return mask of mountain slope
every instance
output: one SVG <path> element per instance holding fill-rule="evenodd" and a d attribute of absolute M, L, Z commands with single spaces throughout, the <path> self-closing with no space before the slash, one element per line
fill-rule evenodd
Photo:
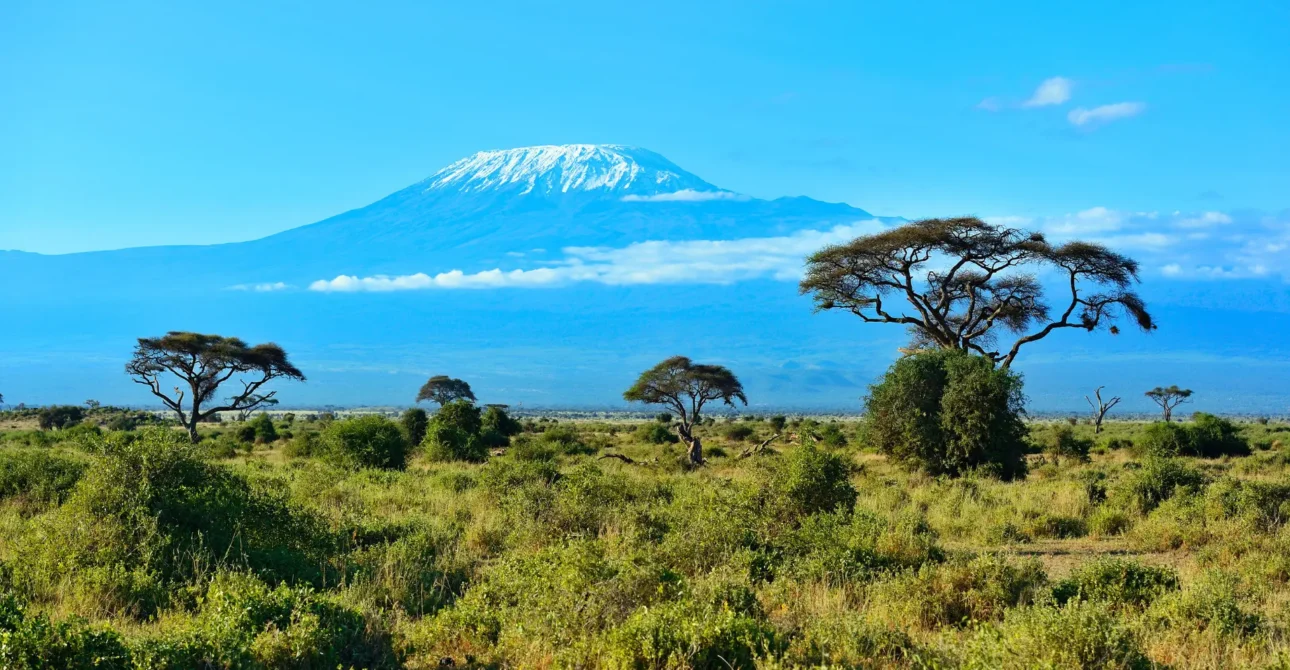
<path fill-rule="evenodd" d="M 315 223 L 249 242 L 197 247 L 157 247 L 53 256 L 30 255 L 0 260 L 0 282 L 20 282 L 39 293 L 93 288 L 95 292 L 120 294 L 146 291 L 157 295 L 219 290 L 236 285 L 278 282 L 300 285 L 341 274 L 397 274 L 519 267 L 518 255 L 538 248 L 553 253 L 566 246 L 618 247 L 645 240 L 723 240 L 781 235 L 804 229 L 819 229 L 873 218 L 867 212 L 844 204 L 825 203 L 802 197 L 761 200 L 720 189 L 648 150 L 614 145 L 564 145 L 480 152 L 440 169 L 427 178 L 369 205 Z"/>

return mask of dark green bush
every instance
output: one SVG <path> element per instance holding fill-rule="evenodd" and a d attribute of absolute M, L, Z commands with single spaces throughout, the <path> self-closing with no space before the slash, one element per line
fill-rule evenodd
<path fill-rule="evenodd" d="M 1239 436 L 1237 427 L 1231 422 L 1211 414 L 1196 412 L 1191 423 L 1156 422 L 1148 426 L 1136 443 L 1136 451 L 1142 455 L 1162 457 L 1183 456 L 1214 458 L 1229 456 L 1248 455 L 1250 451 L 1249 443 Z"/>
<path fill-rule="evenodd" d="M 509 416 L 504 407 L 499 405 L 488 405 L 481 415 L 481 433 L 489 447 L 502 447 L 508 444 L 511 437 L 520 434 L 523 430 L 523 426 L 516 420 Z"/>
<path fill-rule="evenodd" d="M 408 446 L 404 435 L 399 425 L 381 416 L 368 415 L 334 422 L 322 431 L 319 440 L 319 450 L 324 459 L 338 466 L 355 469 L 366 467 L 401 470 L 406 466 Z"/>
<path fill-rule="evenodd" d="M 725 438 L 734 441 L 741 442 L 746 440 L 751 437 L 755 433 L 755 429 L 751 426 L 744 424 L 732 424 L 724 428 L 722 432 Z"/>
<path fill-rule="evenodd" d="M 679 442 L 679 438 L 668 429 L 666 425 L 656 422 L 650 422 L 639 425 L 633 432 L 633 435 L 636 440 L 650 444 L 658 445 L 675 443 Z"/>
<path fill-rule="evenodd" d="M 43 430 L 57 430 L 69 427 L 79 423 L 85 418 L 85 409 L 74 405 L 47 406 L 40 410 L 37 417 L 39 427 Z"/>
<path fill-rule="evenodd" d="M 460 461 L 481 462 L 488 459 L 488 443 L 480 434 L 482 427 L 481 413 L 478 407 L 464 400 L 456 400 L 445 405 L 434 415 L 429 424 L 423 446 L 427 457 L 436 461 Z"/>
<path fill-rule="evenodd" d="M 1249 443 L 1239 435 L 1237 426 L 1230 421 L 1207 413 L 1198 412 L 1193 415 L 1191 423 L 1186 425 L 1189 435 L 1189 450 L 1183 455 L 1188 455 L 1209 458 L 1216 458 L 1224 456 L 1242 456 L 1251 454 Z"/>
<path fill-rule="evenodd" d="M 867 400 L 866 441 L 897 460 L 934 475 L 960 475 L 972 470 L 981 470 L 1008 480 L 1025 474 L 1026 428 L 1021 420 L 1023 399 L 1021 377 L 1007 370 L 996 369 L 989 359 L 946 350 L 912 354 L 896 361 L 880 382 L 871 387 Z"/>
<path fill-rule="evenodd" d="M 1086 600 L 1103 602 L 1115 605 L 1141 608 L 1150 605 L 1156 598 L 1179 589 L 1179 580 L 1175 571 L 1169 568 L 1148 566 L 1134 561 L 1116 558 L 1103 558 L 1080 566 L 1068 577 L 1057 584 L 1053 590 L 1054 598 L 1059 605 L 1074 600 Z"/>
<path fill-rule="evenodd" d="M 505 453 L 515 459 L 525 461 L 554 461 L 557 455 L 555 448 L 543 440 L 526 435 L 514 438 Z"/>
<path fill-rule="evenodd" d="M 310 431 L 308 432 L 302 432 L 293 436 L 283 450 L 284 455 L 293 458 L 300 458 L 312 456 L 317 454 L 319 450 L 320 440 L 319 433 Z"/>
<path fill-rule="evenodd" d="M 63 502 L 87 469 L 87 464 L 84 460 L 51 453 L 44 450 L 36 451 L 7 449 L 0 452 L 0 500 L 17 497 L 49 506 L 56 506 Z"/>
<path fill-rule="evenodd" d="M 252 437 L 251 442 L 266 444 L 276 442 L 279 438 L 276 428 L 271 418 L 267 413 L 261 412 L 247 422 L 247 427 L 252 428 Z"/>
<path fill-rule="evenodd" d="M 429 417 L 425 410 L 415 407 L 404 411 L 399 419 L 408 444 L 413 446 L 422 444 L 428 427 Z"/>

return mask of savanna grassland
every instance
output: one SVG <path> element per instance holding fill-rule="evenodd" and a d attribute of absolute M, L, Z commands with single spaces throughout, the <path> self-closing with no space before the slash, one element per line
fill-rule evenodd
<path fill-rule="evenodd" d="M 177 426 L 151 426 L 141 413 L 121 422 L 103 408 L 71 426 L 39 430 L 30 417 L 8 412 L 0 438 L 0 662 L 7 668 L 302 668 L 375 667 L 789 668 L 793 667 L 1144 668 L 1284 667 L 1290 658 L 1290 424 L 1223 421 L 1224 457 L 1197 457 L 1169 446 L 1158 425 L 1110 421 L 1098 436 L 1089 425 L 1031 422 L 1025 476 L 1006 481 L 979 474 L 937 478 L 899 465 L 869 446 L 862 422 L 752 417 L 708 419 L 694 428 L 706 445 L 706 465 L 691 468 L 664 421 L 515 421 L 490 408 L 476 429 L 501 431 L 483 448 L 453 451 L 454 431 L 434 415 L 408 418 L 258 415 L 250 421 L 204 425 L 195 446 Z"/>

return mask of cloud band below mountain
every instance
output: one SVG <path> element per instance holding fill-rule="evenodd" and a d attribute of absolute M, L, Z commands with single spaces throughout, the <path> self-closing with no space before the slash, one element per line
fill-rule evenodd
<path fill-rule="evenodd" d="M 493 269 L 469 274 L 457 269 L 432 275 L 425 273 L 397 276 L 378 275 L 366 277 L 343 275 L 313 282 L 309 290 L 324 292 L 378 292 L 441 289 L 529 288 L 559 286 L 583 282 L 618 285 L 682 283 L 726 284 L 758 278 L 795 279 L 801 274 L 804 257 L 823 246 L 847 241 L 857 236 L 882 230 L 883 225 L 876 220 L 840 225 L 826 231 L 806 230 L 787 236 L 730 240 L 664 241 L 646 241 L 620 248 L 598 247 L 570 247 L 564 249 L 565 258 L 548 267 L 509 270 Z"/>

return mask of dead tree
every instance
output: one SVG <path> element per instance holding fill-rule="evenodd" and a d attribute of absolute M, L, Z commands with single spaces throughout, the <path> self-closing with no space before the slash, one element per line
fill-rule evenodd
<path fill-rule="evenodd" d="M 1096 403 L 1086 395 L 1086 399 L 1092 408 L 1092 412 L 1095 429 L 1095 434 L 1101 433 L 1102 425 L 1105 415 L 1117 404 L 1121 401 L 1121 397 L 1114 397 L 1107 401 L 1103 401 L 1100 393 L 1104 386 L 1099 386 L 1095 392 Z"/>

